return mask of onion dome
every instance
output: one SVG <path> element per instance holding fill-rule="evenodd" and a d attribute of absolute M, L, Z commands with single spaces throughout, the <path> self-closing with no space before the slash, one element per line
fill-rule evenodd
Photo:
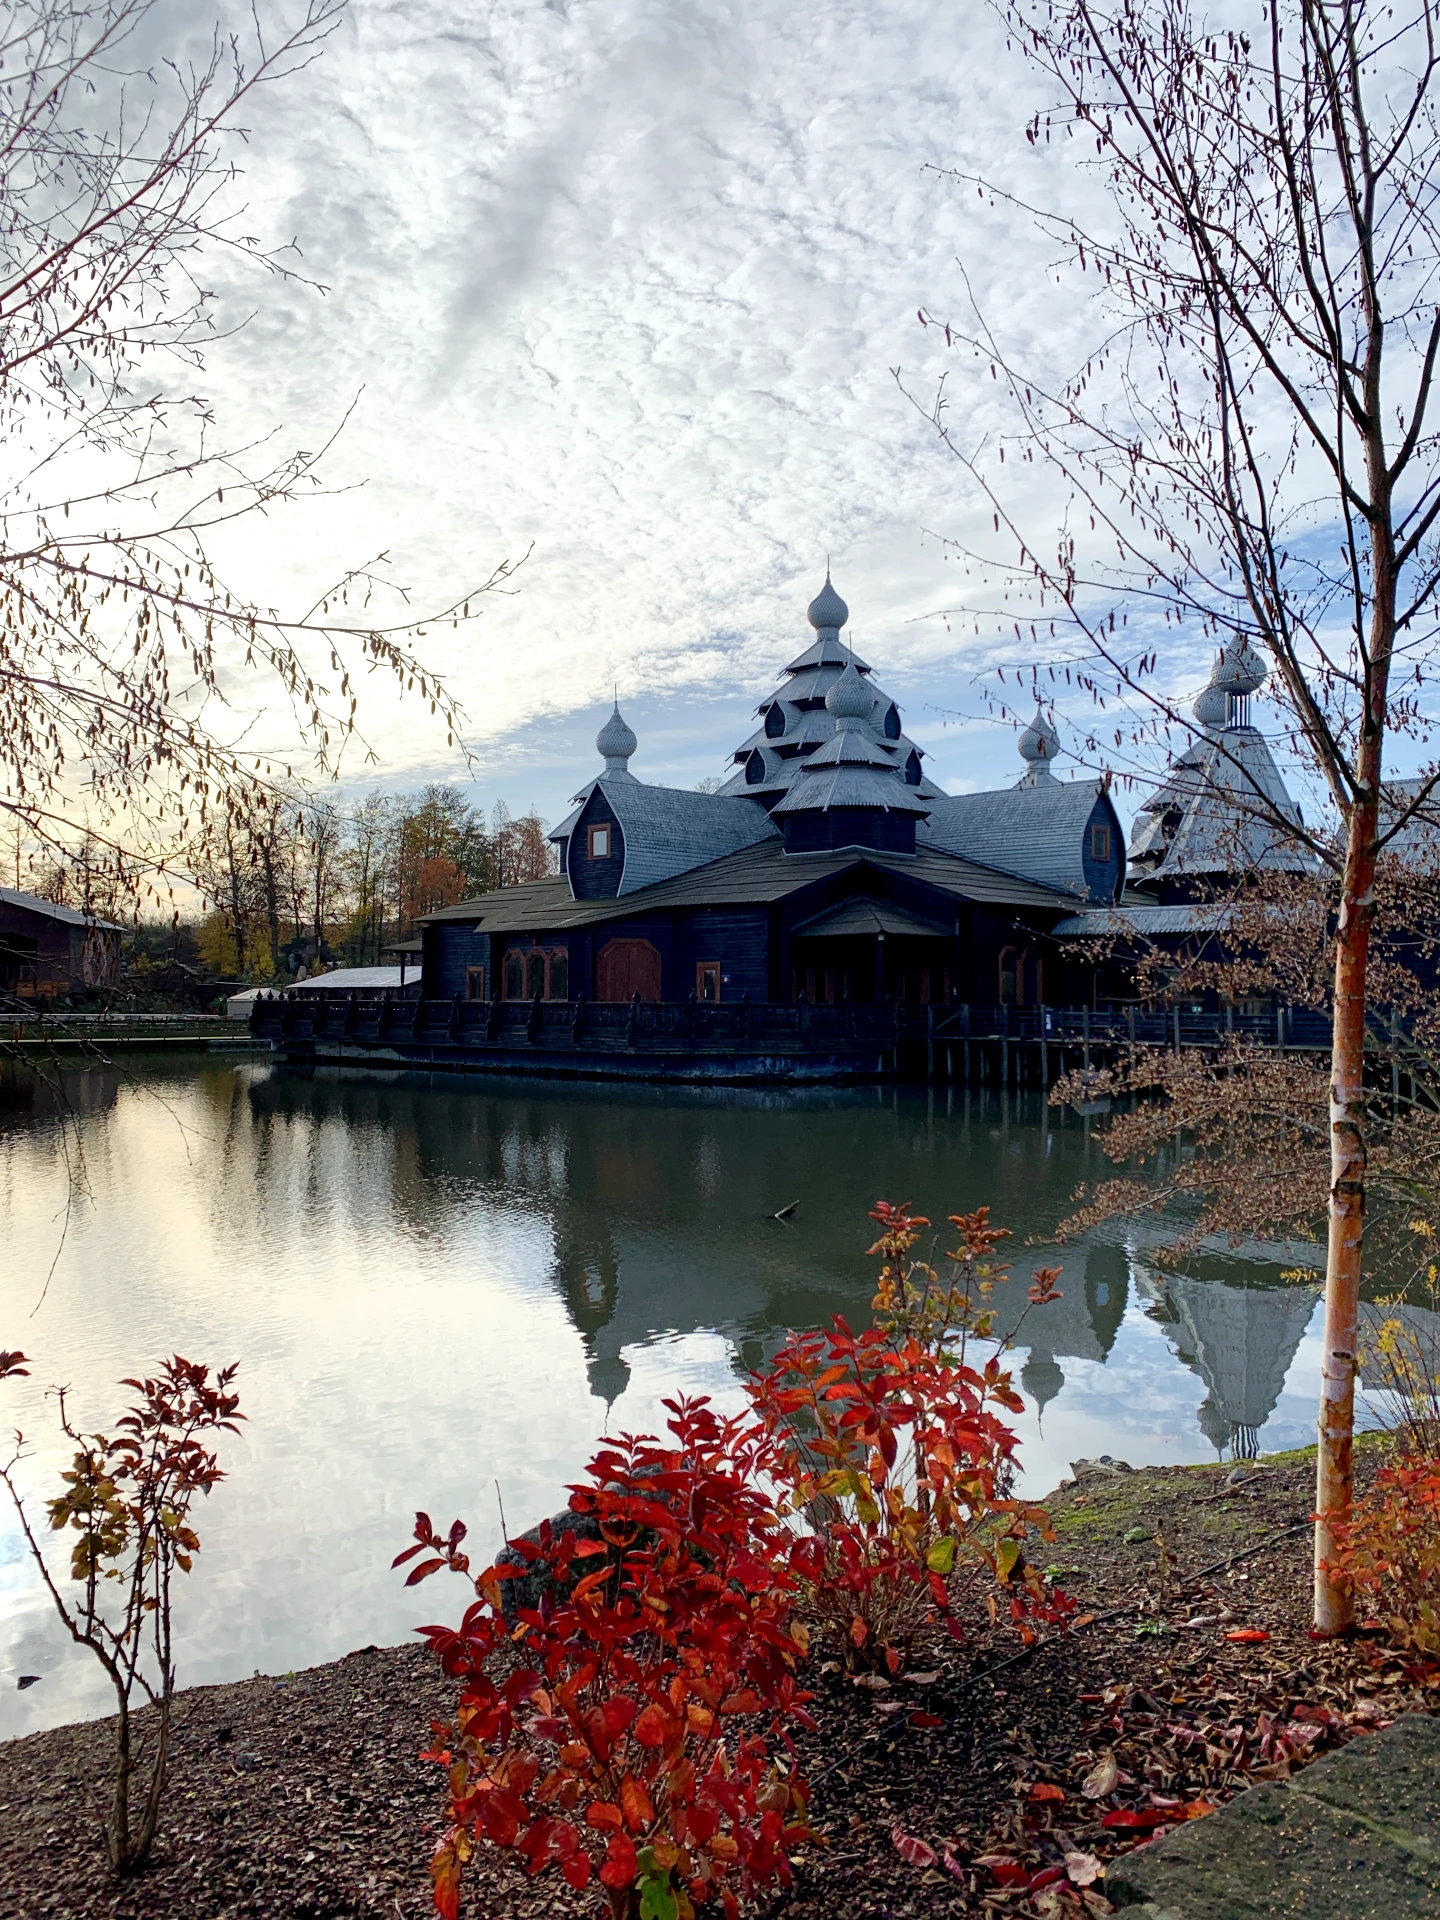
<path fill-rule="evenodd" d="M 1268 671 L 1263 660 L 1246 639 L 1242 638 L 1227 645 L 1219 657 L 1212 675 L 1211 685 L 1225 693 L 1242 697 L 1252 694 L 1264 683 Z"/>
<path fill-rule="evenodd" d="M 610 774 L 628 774 L 628 758 L 637 750 L 638 738 L 621 716 L 617 701 L 611 716 L 602 727 L 596 737 L 596 749 L 605 760 L 605 773 Z"/>
<path fill-rule="evenodd" d="M 846 730 L 869 718 L 875 699 L 851 659 L 825 695 L 825 706 L 841 728 Z"/>
<path fill-rule="evenodd" d="M 1054 725 L 1037 702 L 1036 714 L 1017 741 L 1018 751 L 1027 764 L 1027 773 L 1023 778 L 1023 785 L 1052 778 L 1051 763 L 1060 751 L 1060 738 Z"/>
<path fill-rule="evenodd" d="M 1194 700 L 1192 711 L 1196 720 L 1207 733 L 1217 731 L 1226 725 L 1228 706 L 1226 693 L 1212 680 Z"/>
<path fill-rule="evenodd" d="M 833 587 L 828 570 L 823 588 L 807 608 L 807 617 L 811 625 L 819 632 L 836 632 L 848 622 L 849 608 Z"/>

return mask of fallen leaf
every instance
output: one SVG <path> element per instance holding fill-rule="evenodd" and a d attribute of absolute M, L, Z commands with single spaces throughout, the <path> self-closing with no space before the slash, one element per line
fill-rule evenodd
<path fill-rule="evenodd" d="M 1151 1831 L 1175 1818 L 1173 1810 L 1150 1809 L 1146 1810 L 1116 1809 L 1104 1814 L 1101 1825 L 1107 1829 L 1120 1829 L 1130 1831 Z"/>
<path fill-rule="evenodd" d="M 1196 1616 L 1181 1623 L 1181 1627 L 1186 1630 L 1194 1630 L 1218 1623 L 1222 1616 L 1218 1614 L 1210 1614 Z"/>
<path fill-rule="evenodd" d="M 1109 1797 L 1115 1790 L 1118 1783 L 1119 1769 L 1113 1752 L 1106 1751 L 1084 1780 L 1081 1790 L 1085 1798 L 1097 1799 Z"/>
<path fill-rule="evenodd" d="M 875 1691 L 889 1690 L 891 1682 L 883 1676 L 873 1673 L 862 1673 L 852 1676 L 852 1681 L 855 1686 L 868 1690 Z"/>
<path fill-rule="evenodd" d="M 950 1847 L 946 1845 L 941 1850 L 941 1862 L 946 1872 L 957 1878 L 963 1878 L 967 1871 L 965 1865 L 959 1860 Z"/>
<path fill-rule="evenodd" d="M 929 1845 L 917 1837 L 906 1833 L 897 1825 L 892 1830 L 892 1842 L 896 1850 L 907 1863 L 918 1868 L 929 1868 L 936 1864 L 938 1856 Z"/>
<path fill-rule="evenodd" d="M 942 1717 L 923 1711 L 912 1711 L 909 1716 L 908 1723 L 916 1728 L 936 1728 L 945 1724 Z"/>
<path fill-rule="evenodd" d="M 1227 1641 L 1243 1644 L 1259 1644 L 1269 1641 L 1270 1635 L 1267 1630 L 1256 1628 L 1238 1628 L 1227 1631 L 1225 1637 Z"/>
<path fill-rule="evenodd" d="M 1067 1877 L 1073 1885 L 1084 1888 L 1091 1885 L 1104 1874 L 1104 1868 L 1098 1857 L 1092 1853 L 1072 1850 L 1065 1855 L 1064 1864 Z"/>
<path fill-rule="evenodd" d="M 989 1854 L 978 1857 L 974 1864 L 986 1869 L 1000 1885 L 1010 1886 L 1028 1884 L 1030 1872 L 1012 1856 Z"/>
<path fill-rule="evenodd" d="M 1040 1870 L 1029 1878 L 1027 1890 L 1032 1894 L 1054 1885 L 1064 1879 L 1066 1871 L 1063 1866 L 1055 1865 Z"/>
<path fill-rule="evenodd" d="M 926 1685 L 933 1684 L 942 1677 L 942 1670 L 930 1670 L 919 1672 L 912 1672 L 903 1676 L 910 1684 L 919 1685 Z"/>
<path fill-rule="evenodd" d="M 1030 1787 L 1028 1796 L 1032 1801 L 1064 1803 L 1066 1796 L 1063 1788 L 1051 1783 L 1042 1781 L 1034 1784 Z"/>

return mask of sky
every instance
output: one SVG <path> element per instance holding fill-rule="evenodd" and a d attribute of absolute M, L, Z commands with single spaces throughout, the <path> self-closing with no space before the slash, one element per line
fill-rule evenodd
<path fill-rule="evenodd" d="M 596 764 L 592 740 L 615 690 L 639 738 L 638 777 L 686 786 L 724 771 L 758 701 L 810 637 L 804 610 L 829 566 L 852 611 L 848 636 L 900 704 L 937 780 L 956 791 L 1007 783 L 1020 772 L 1012 727 L 988 714 L 973 652 L 950 617 L 965 601 L 945 540 L 975 531 L 980 510 L 921 410 L 954 358 L 916 310 L 946 311 L 969 279 L 1017 338 L 1064 350 L 1041 243 L 935 168 L 997 167 L 1064 195 L 1064 173 L 1034 159 L 1022 136 L 1032 83 L 985 10 L 914 0 L 802 10 L 769 0 L 497 0 L 483 10 L 442 0 L 354 0 L 319 60 L 247 110 L 242 183 L 245 230 L 298 241 L 303 269 L 325 292 L 208 262 L 222 326 L 204 377 L 221 436 L 314 447 L 354 408 L 326 469 L 334 492 L 255 526 L 220 550 L 227 572 L 269 604 L 297 605 L 346 567 L 383 550 L 415 608 L 438 605 L 524 555 L 510 595 L 490 597 L 480 620 L 423 642 L 464 707 L 478 795 L 555 817 Z M 361 715 L 375 760 L 346 765 L 351 789 L 466 776 L 417 702 L 397 708 L 372 682 Z M 151 45 L 200 48 L 200 14 L 163 0 L 145 27 Z M 982 383 L 966 374 L 965 421 L 979 437 L 998 425 Z M 1037 481 L 1030 503 L 1043 524 L 1048 504 Z"/>

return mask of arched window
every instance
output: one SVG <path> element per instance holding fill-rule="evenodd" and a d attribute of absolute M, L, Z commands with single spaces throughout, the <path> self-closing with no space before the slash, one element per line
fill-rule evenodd
<path fill-rule="evenodd" d="M 544 997 L 546 982 L 546 956 L 542 951 L 534 950 L 525 956 L 526 962 L 526 998 Z"/>
<path fill-rule="evenodd" d="M 568 1000 L 568 951 L 564 948 L 558 948 L 551 951 L 549 958 L 549 986 L 548 997 L 553 1000 Z"/>
<path fill-rule="evenodd" d="M 922 774 L 920 757 L 918 751 L 912 749 L 905 764 L 904 775 L 906 783 L 912 786 L 919 786 Z"/>
<path fill-rule="evenodd" d="M 525 955 L 518 949 L 510 949 L 506 954 L 504 964 L 504 996 L 506 1000 L 519 1000 L 525 998 Z"/>
<path fill-rule="evenodd" d="M 764 755 L 759 749 L 754 749 L 746 762 L 745 775 L 746 785 L 758 785 L 764 781 L 766 773 Z"/>
<path fill-rule="evenodd" d="M 766 711 L 764 725 L 765 734 L 769 738 L 778 738 L 784 734 L 786 724 L 784 711 L 779 701 L 774 701 Z"/>
<path fill-rule="evenodd" d="M 892 702 L 885 715 L 883 725 L 883 731 L 886 738 L 894 740 L 899 738 L 902 732 L 900 715 L 897 708 Z"/>

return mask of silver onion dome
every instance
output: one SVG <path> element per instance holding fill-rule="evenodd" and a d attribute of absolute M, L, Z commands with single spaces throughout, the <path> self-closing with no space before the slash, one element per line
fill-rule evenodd
<path fill-rule="evenodd" d="M 638 747 L 637 736 L 621 716 L 617 701 L 611 714 L 596 736 L 596 750 L 604 759 L 606 773 L 623 773 L 628 771 L 628 761 Z"/>
<path fill-rule="evenodd" d="M 1264 661 L 1245 638 L 1228 643 L 1218 659 L 1212 676 L 1211 685 L 1228 694 L 1247 696 L 1258 690 L 1264 683 L 1268 671 Z"/>
<path fill-rule="evenodd" d="M 848 622 L 849 608 L 833 587 L 827 568 L 825 583 L 820 592 L 810 604 L 807 610 L 808 622 L 818 631 L 837 631 Z"/>
<path fill-rule="evenodd" d="M 826 708 L 843 728 L 868 718 L 874 703 L 874 697 L 858 672 L 852 659 L 831 686 L 825 698 Z"/>
<path fill-rule="evenodd" d="M 1032 780 L 1051 779 L 1051 763 L 1060 753 L 1060 739 L 1056 728 L 1038 703 L 1035 716 L 1018 738 L 1017 748 L 1028 767 L 1027 779 Z"/>

